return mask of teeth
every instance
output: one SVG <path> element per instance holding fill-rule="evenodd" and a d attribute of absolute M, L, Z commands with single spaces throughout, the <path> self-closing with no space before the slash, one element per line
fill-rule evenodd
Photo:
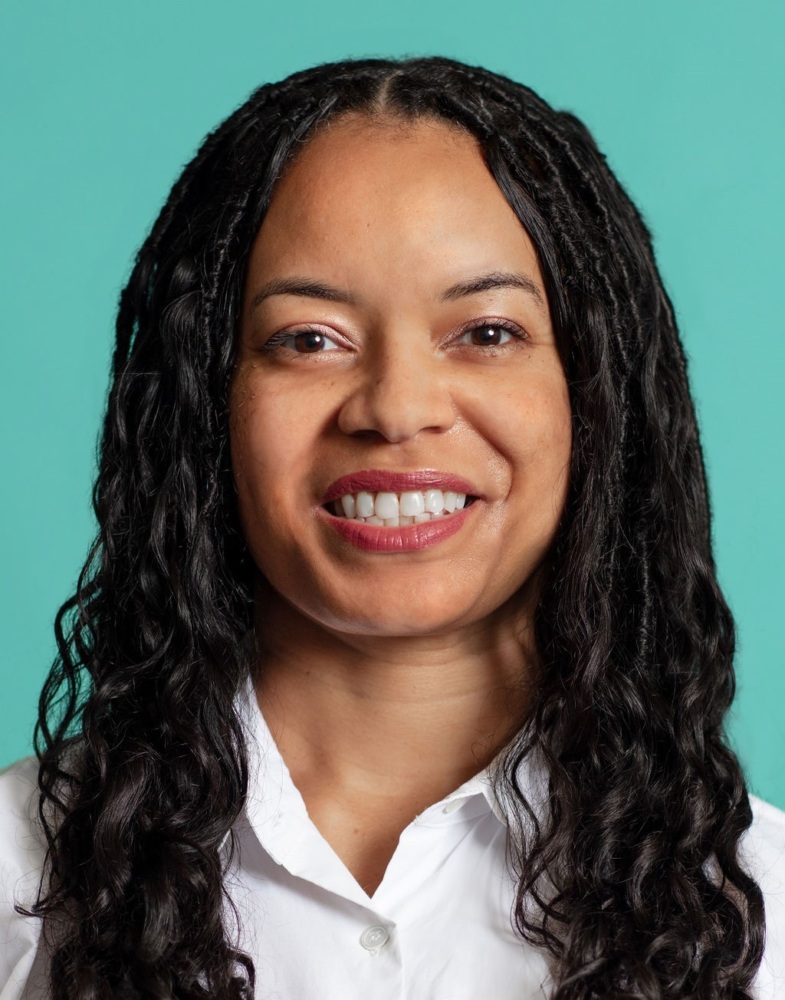
<path fill-rule="evenodd" d="M 367 518 L 374 515 L 374 500 L 372 494 L 365 492 L 359 492 L 356 498 L 356 512 L 355 516 L 359 518 Z"/>
<path fill-rule="evenodd" d="M 375 505 L 375 515 L 386 521 L 392 519 L 398 520 L 399 514 L 399 500 L 397 494 L 389 492 L 380 492 L 376 494 Z"/>
<path fill-rule="evenodd" d="M 433 514 L 440 514 L 444 508 L 444 498 L 441 490 L 431 489 L 425 492 L 424 497 L 424 510 Z"/>
<path fill-rule="evenodd" d="M 412 518 L 425 512 L 425 501 L 422 492 L 404 492 L 401 494 L 400 507 L 401 514 Z"/>
<path fill-rule="evenodd" d="M 399 494 L 388 492 L 371 493 L 363 491 L 355 495 L 346 494 L 329 507 L 338 515 L 372 524 L 393 527 L 422 523 L 464 509 L 467 495 L 454 492 L 430 489 L 425 491 L 406 491 Z"/>

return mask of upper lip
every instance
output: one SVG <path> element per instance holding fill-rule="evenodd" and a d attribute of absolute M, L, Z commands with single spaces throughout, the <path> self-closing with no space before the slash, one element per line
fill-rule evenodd
<path fill-rule="evenodd" d="M 441 489 L 479 497 L 480 495 L 474 485 L 462 477 L 454 474 L 431 469 L 422 469 L 410 471 L 363 470 L 347 474 L 337 479 L 330 484 L 324 494 L 322 503 L 326 504 L 345 495 L 363 492 L 391 492 L 420 491 L 428 489 Z"/>

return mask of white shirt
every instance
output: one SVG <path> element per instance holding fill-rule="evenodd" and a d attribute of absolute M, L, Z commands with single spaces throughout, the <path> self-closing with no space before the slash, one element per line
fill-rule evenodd
<path fill-rule="evenodd" d="M 504 1000 L 546 1000 L 552 987 L 546 955 L 517 938 L 510 922 L 515 882 L 507 867 L 505 814 L 491 791 L 490 767 L 420 814 L 404 831 L 380 885 L 370 899 L 313 825 L 248 685 L 240 701 L 246 720 L 251 771 L 250 794 L 235 828 L 240 850 L 227 885 L 241 916 L 241 947 L 253 958 L 257 973 L 256 1000 Z M 42 996 L 48 958 L 38 919 L 19 916 L 13 909 L 14 900 L 30 903 L 35 897 L 44 854 L 37 820 L 36 761 L 29 757 L 0 773 L 0 1000 L 28 1000 Z M 742 843 L 745 859 L 764 892 L 768 924 L 766 953 L 756 984 L 760 1000 L 785 999 L 785 813 L 753 797 L 754 820 Z M 539 776 L 522 774 L 524 789 L 536 802 Z"/>

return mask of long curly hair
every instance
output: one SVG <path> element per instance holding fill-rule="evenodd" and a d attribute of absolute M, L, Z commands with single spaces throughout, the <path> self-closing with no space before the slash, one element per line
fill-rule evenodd
<path fill-rule="evenodd" d="M 249 666 L 242 641 L 252 628 L 254 569 L 239 531 L 228 451 L 227 399 L 235 357 L 235 330 L 247 259 L 280 173 L 317 128 L 347 112 L 445 120 L 477 137 L 489 170 L 535 244 L 570 392 L 574 439 L 568 500 L 551 552 L 535 620 L 539 667 L 535 704 L 509 748 L 497 781 L 513 809 L 508 851 L 518 882 L 513 921 L 521 938 L 549 953 L 555 973 L 554 1000 L 601 998 L 745 1000 L 761 959 L 764 927 L 762 892 L 740 863 L 739 840 L 752 818 L 741 768 L 727 743 L 723 723 L 734 694 L 734 621 L 717 584 L 711 549 L 709 504 L 697 426 L 673 310 L 657 272 L 648 230 L 583 124 L 570 113 L 556 112 L 528 88 L 484 69 L 436 57 L 399 60 L 365 59 L 321 65 L 259 89 L 207 138 L 176 184 L 140 250 L 119 304 L 113 372 L 94 496 L 99 532 L 73 595 L 56 617 L 58 655 L 42 692 L 35 745 L 40 759 L 40 815 L 48 843 L 46 874 L 34 912 L 58 927 L 50 972 L 54 1000 L 249 998 L 254 992 L 254 963 L 241 950 L 223 882 L 232 854 L 220 849 L 245 800 L 249 769 L 235 697 Z M 544 762 L 548 791 L 536 810 L 518 783 L 519 763 L 534 753 Z"/>

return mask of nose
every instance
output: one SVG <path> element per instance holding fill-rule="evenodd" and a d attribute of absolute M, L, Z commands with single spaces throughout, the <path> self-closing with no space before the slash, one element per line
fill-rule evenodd
<path fill-rule="evenodd" d="M 455 421 L 455 411 L 445 372 L 441 371 L 438 359 L 428 350 L 413 351 L 409 342 L 407 349 L 390 347 L 369 356 L 358 372 L 358 380 L 339 411 L 338 424 L 343 433 L 351 435 L 376 435 L 391 443 L 400 443 L 412 438 L 422 431 L 443 432 L 450 429 Z"/>

